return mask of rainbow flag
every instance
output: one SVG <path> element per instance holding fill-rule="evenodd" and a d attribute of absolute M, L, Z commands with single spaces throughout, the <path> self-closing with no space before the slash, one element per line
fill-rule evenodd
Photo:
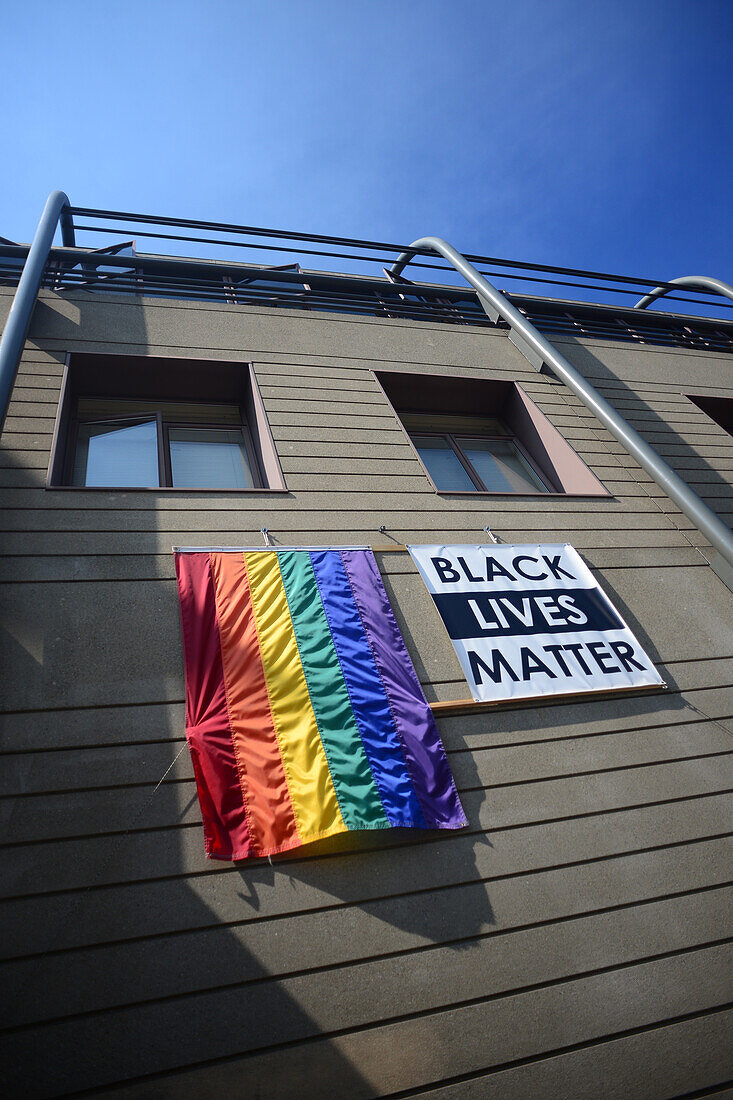
<path fill-rule="evenodd" d="M 206 853 L 211 859 L 238 860 L 267 856 L 348 830 L 380 829 L 401 826 L 433 829 L 462 827 L 466 822 L 436 725 L 408 654 L 370 549 L 299 550 L 176 551 L 176 564 L 181 611 L 186 685 L 186 727 L 203 819 Z"/>

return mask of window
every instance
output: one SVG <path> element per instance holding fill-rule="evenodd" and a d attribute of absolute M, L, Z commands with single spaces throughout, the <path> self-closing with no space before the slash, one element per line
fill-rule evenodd
<path fill-rule="evenodd" d="M 249 489 L 260 487 L 261 481 L 247 426 L 242 421 L 239 408 L 229 405 L 131 401 L 112 402 L 103 399 L 79 398 L 76 404 L 73 432 L 69 448 L 70 484 L 79 487 L 160 487 Z"/>
<path fill-rule="evenodd" d="M 549 489 L 517 441 L 498 418 L 443 416 L 403 413 L 401 419 L 431 479 L 438 490 L 448 492 L 544 493 Z"/>
<path fill-rule="evenodd" d="M 51 487 L 148 489 L 153 488 L 245 491 L 286 488 L 251 365 L 138 357 L 73 355 L 67 362 L 47 484 Z"/>
<path fill-rule="evenodd" d="M 446 376 L 382 371 L 376 376 L 411 442 L 434 488 L 440 493 L 609 495 L 600 482 L 518 384 L 501 380 L 452 378 Z"/>

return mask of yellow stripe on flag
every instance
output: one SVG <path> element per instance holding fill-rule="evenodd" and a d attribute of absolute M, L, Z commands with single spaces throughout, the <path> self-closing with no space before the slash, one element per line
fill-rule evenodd
<path fill-rule="evenodd" d="M 299 833 L 304 840 L 347 830 L 340 811 L 304 675 L 276 554 L 267 551 L 244 554 L 271 709 Z"/>

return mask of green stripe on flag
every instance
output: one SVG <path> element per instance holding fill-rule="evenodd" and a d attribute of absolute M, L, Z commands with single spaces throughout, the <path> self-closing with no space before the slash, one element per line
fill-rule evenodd
<path fill-rule="evenodd" d="M 308 551 L 292 551 L 277 555 L 304 674 L 343 818 L 349 829 L 389 827 L 353 713 L 338 657 L 333 642 Z"/>

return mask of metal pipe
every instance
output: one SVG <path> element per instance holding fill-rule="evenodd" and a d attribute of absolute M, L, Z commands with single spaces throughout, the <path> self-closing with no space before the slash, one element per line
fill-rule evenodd
<path fill-rule="evenodd" d="M 733 286 L 720 280 L 706 276 L 684 276 L 672 280 L 663 286 L 659 286 L 643 297 L 635 304 L 634 309 L 645 309 L 653 300 L 668 294 L 675 286 L 689 286 L 714 292 L 733 300 Z"/>
<path fill-rule="evenodd" d="M 442 239 L 435 237 L 424 237 L 414 242 L 398 259 L 391 270 L 399 275 L 417 249 L 432 249 L 444 257 L 474 287 L 490 317 L 495 320 L 499 315 L 510 324 L 510 337 L 522 353 L 536 366 L 546 363 L 567 386 L 598 418 L 611 433 L 675 503 L 717 550 L 729 567 L 733 568 L 733 533 L 690 487 L 687 483 L 674 472 L 653 449 L 535 327 L 455 249 Z"/>
<path fill-rule="evenodd" d="M 4 424 L 12 390 L 35 304 L 58 224 L 61 222 L 62 240 L 66 247 L 74 247 L 74 232 L 68 197 L 62 191 L 54 191 L 49 195 L 23 268 L 0 342 L 0 433 Z"/>

